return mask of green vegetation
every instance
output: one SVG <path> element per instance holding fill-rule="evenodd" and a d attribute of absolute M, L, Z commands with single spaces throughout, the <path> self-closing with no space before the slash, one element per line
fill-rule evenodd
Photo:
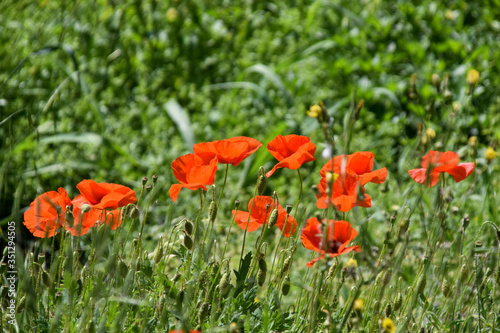
<path fill-rule="evenodd" d="M 499 172 L 500 108 L 500 39 L 499 2 L 433 1 L 272 1 L 91 1 L 9 0 L 0 2 L 0 249 L 7 245 L 9 221 L 16 221 L 17 308 L 16 316 L 20 331 L 51 332 L 162 332 L 180 328 L 214 332 L 362 332 L 391 331 L 389 317 L 399 332 L 500 332 Z M 55 238 L 33 238 L 23 223 L 23 214 L 38 195 L 64 186 L 71 198 L 78 194 L 75 185 L 84 179 L 127 185 L 143 196 L 136 208 L 127 205 L 125 222 L 115 231 L 103 225 L 78 238 L 61 232 Z M 276 162 L 265 146 L 278 135 L 296 134 L 310 137 L 317 147 L 316 160 L 300 167 L 303 189 L 297 208 L 301 182 L 295 170 L 281 169 L 269 178 L 265 195 L 278 194 L 281 205 L 291 204 L 299 227 L 290 242 L 274 228 L 247 234 L 242 254 L 243 231 L 230 223 L 235 200 L 241 201 L 240 210 L 245 210 L 254 193 L 261 165 L 268 172 Z M 174 205 L 167 191 L 176 182 L 170 165 L 177 157 L 191 152 L 192 144 L 235 137 L 244 135 L 259 140 L 264 146 L 238 166 L 230 168 L 215 220 L 209 210 L 212 194 L 183 189 Z M 319 170 L 328 161 L 320 155 L 331 138 L 335 141 L 334 156 L 368 150 L 375 154 L 375 169 L 387 167 L 389 176 L 382 185 L 366 184 L 366 191 L 372 198 L 372 208 L 357 207 L 345 214 L 317 209 L 312 185 L 320 183 Z M 308 269 L 306 263 L 317 255 L 300 244 L 300 229 L 317 213 L 349 221 L 359 234 L 352 244 L 361 245 L 361 251 L 323 260 Z M 458 152 L 462 162 L 476 162 L 474 174 L 457 184 L 447 175 L 432 189 L 414 182 L 408 174 L 430 150 Z M 9 324 L 6 252 L 1 263 L 1 328 L 7 333 L 14 328 Z M 332 121 L 327 138 L 321 122 L 306 115 L 306 109 L 322 100 Z M 263 286 L 257 286 L 259 257 L 255 245 L 263 242 L 269 274 Z M 186 220 L 200 222 L 191 247 L 183 231 Z M 224 166 L 220 166 L 215 179 L 218 197 L 224 180 Z M 474 68 L 481 75 L 476 85 L 467 83 L 467 72 Z M 142 177 L 160 176 L 154 187 L 144 187 Z M 282 274 L 288 255 L 290 267 Z"/>

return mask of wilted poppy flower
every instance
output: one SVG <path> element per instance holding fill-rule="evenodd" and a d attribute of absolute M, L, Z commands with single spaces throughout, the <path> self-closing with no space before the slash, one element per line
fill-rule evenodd
<path fill-rule="evenodd" d="M 304 163 L 315 160 L 314 154 L 316 150 L 316 147 L 307 136 L 291 135 L 283 136 L 279 135 L 267 145 L 267 148 L 272 155 L 280 162 L 273 167 L 270 171 L 265 174 L 269 177 L 279 168 L 288 168 L 294 170 L 299 168 Z"/>
<path fill-rule="evenodd" d="M 206 185 L 213 185 L 218 162 L 218 160 L 215 153 L 200 153 L 198 154 L 188 154 L 175 159 L 172 164 L 174 175 L 180 183 L 171 185 L 169 192 L 170 196 L 174 202 L 176 201 L 180 191 L 183 188 L 187 188 L 191 190 L 202 188 L 206 191 L 207 190 Z"/>
<path fill-rule="evenodd" d="M 441 152 L 430 150 L 422 159 L 421 164 L 422 168 L 410 170 L 409 171 L 410 176 L 418 183 L 425 184 L 429 187 L 435 186 L 439 180 L 440 173 L 445 172 L 451 175 L 456 182 L 460 182 L 469 176 L 473 172 L 475 165 L 473 162 L 457 164 L 460 160 L 457 153 L 449 151 L 443 153 Z"/>
<path fill-rule="evenodd" d="M 267 223 L 272 212 L 276 207 L 278 210 L 278 218 L 276 225 L 283 233 L 286 238 L 295 233 L 297 222 L 293 217 L 289 215 L 287 220 L 287 214 L 285 209 L 279 204 L 276 206 L 272 197 L 268 196 L 256 196 L 249 201 L 248 208 L 249 212 L 239 211 L 232 210 L 233 216 L 235 213 L 234 220 L 241 229 L 251 232 L 255 231 L 262 225 Z M 267 205 L 269 205 L 269 209 L 267 209 Z M 248 224 L 248 230 L 247 227 L 247 222 Z"/>
<path fill-rule="evenodd" d="M 310 267 L 316 262 L 321 259 L 327 254 L 332 257 L 351 252 L 352 251 L 361 252 L 360 246 L 358 245 L 347 247 L 352 240 L 358 235 L 357 231 L 346 221 L 340 221 L 328 220 L 327 241 L 326 247 L 323 243 L 324 238 L 323 231 L 324 225 L 323 227 L 317 218 L 313 217 L 308 219 L 305 226 L 302 230 L 301 235 L 302 244 L 308 249 L 321 253 L 321 256 L 310 261 L 306 266 Z M 326 224 L 326 219 L 322 222 Z"/>
<path fill-rule="evenodd" d="M 23 223 L 35 237 L 51 237 L 55 235 L 58 228 L 64 223 L 66 212 L 66 207 L 71 205 L 71 201 L 68 196 L 64 188 L 59 188 L 58 191 L 49 191 L 40 195 L 30 204 L 30 208 L 24 213 L 24 219 Z"/>
<path fill-rule="evenodd" d="M 90 228 L 96 225 L 96 223 L 104 221 L 113 231 L 121 224 L 122 220 L 120 209 L 108 210 L 103 210 L 95 208 L 83 195 L 78 195 L 71 201 L 73 209 L 72 211 L 73 215 L 72 226 L 69 221 L 65 221 L 65 228 L 70 231 L 73 236 L 80 236 L 86 234 Z"/>
<path fill-rule="evenodd" d="M 241 136 L 228 139 L 210 142 L 198 143 L 193 146 L 193 150 L 196 155 L 203 153 L 215 153 L 217 156 L 218 162 L 224 164 L 231 164 L 236 166 L 242 162 L 242 161 L 256 151 L 263 144 L 252 138 Z"/>
<path fill-rule="evenodd" d="M 83 180 L 76 186 L 79 190 L 81 194 L 93 208 L 102 210 L 107 209 L 114 209 L 128 205 L 137 201 L 135 192 L 131 189 L 123 185 L 108 183 L 97 183 L 92 180 Z"/>

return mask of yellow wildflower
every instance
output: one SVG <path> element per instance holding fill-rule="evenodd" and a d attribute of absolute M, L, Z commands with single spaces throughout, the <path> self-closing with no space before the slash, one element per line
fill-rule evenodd
<path fill-rule="evenodd" d="M 358 266 L 357 261 L 356 259 L 350 258 L 349 258 L 347 262 L 347 267 L 356 267 Z"/>
<path fill-rule="evenodd" d="M 322 112 L 322 108 L 318 105 L 312 105 L 309 110 L 306 111 L 306 114 L 310 117 L 314 118 L 318 118 Z"/>
<path fill-rule="evenodd" d="M 353 306 L 354 311 L 362 311 L 363 307 L 363 300 L 358 298 L 358 299 L 355 300 Z"/>
<path fill-rule="evenodd" d="M 431 140 L 435 138 L 436 137 L 436 133 L 434 129 L 430 128 L 428 128 L 425 133 L 430 140 L 431 138 Z"/>
<path fill-rule="evenodd" d="M 488 147 L 485 151 L 484 155 L 486 159 L 486 160 L 490 161 L 496 158 L 497 154 L 498 154 L 492 147 Z"/>
<path fill-rule="evenodd" d="M 383 330 L 384 328 L 384 332 L 390 333 L 394 333 L 396 330 L 396 328 L 393 322 L 390 318 L 384 318 L 382 324 Z"/>
<path fill-rule="evenodd" d="M 467 71 L 466 78 L 467 76 L 467 82 L 469 85 L 470 86 L 475 86 L 477 83 L 479 79 L 480 75 L 478 71 L 474 69 L 470 69 L 472 70 Z"/>

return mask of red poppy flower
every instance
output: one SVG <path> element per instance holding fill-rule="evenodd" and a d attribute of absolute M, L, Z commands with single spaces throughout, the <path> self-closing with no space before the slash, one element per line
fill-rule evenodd
<path fill-rule="evenodd" d="M 217 170 L 218 159 L 214 153 L 200 153 L 198 154 L 188 154 L 175 159 L 172 164 L 174 175 L 180 183 L 171 185 L 169 192 L 170 196 L 174 202 L 176 201 L 180 191 L 183 188 L 187 188 L 191 190 L 202 188 L 206 191 L 207 190 L 206 185 L 210 185 L 214 184 L 215 174 Z"/>
<path fill-rule="evenodd" d="M 93 208 L 101 210 L 108 209 L 114 209 L 128 205 L 137 201 L 135 192 L 131 189 L 123 185 L 108 183 L 97 183 L 92 180 L 83 180 L 76 186 L 88 202 Z"/>
<path fill-rule="evenodd" d="M 421 164 L 422 168 L 410 170 L 409 171 L 410 176 L 418 183 L 425 184 L 429 187 L 435 186 L 438 182 L 440 173 L 445 172 L 451 175 L 456 182 L 460 182 L 469 176 L 473 172 L 475 165 L 473 162 L 457 164 L 460 160 L 457 153 L 449 151 L 443 153 L 441 152 L 430 150 L 422 159 Z"/>
<path fill-rule="evenodd" d="M 335 206 L 340 212 L 346 212 L 356 206 L 367 207 L 371 207 L 371 197 L 365 193 L 365 189 L 361 184 L 359 178 L 352 174 L 344 174 L 344 176 L 340 176 L 333 182 L 330 200 L 328 200 L 327 187 L 327 182 L 326 178 L 322 178 L 318 186 L 319 193 L 316 194 L 317 198 L 317 207 L 320 209 L 324 209 L 328 207 L 329 202 Z"/>
<path fill-rule="evenodd" d="M 279 204 L 276 206 L 271 196 L 256 196 L 249 201 L 248 208 L 251 213 L 238 210 L 234 218 L 235 221 L 240 228 L 244 230 L 248 227 L 247 231 L 252 232 L 257 230 L 261 225 L 266 224 L 273 209 L 278 208 L 278 219 L 276 225 L 283 233 L 286 238 L 294 234 L 296 229 L 297 223 L 293 217 L 289 215 L 287 220 L 287 214 L 285 209 Z M 269 211 L 265 207 L 269 204 Z M 231 214 L 235 215 L 235 210 L 233 210 Z M 254 203 L 252 208 L 252 202 Z"/>
<path fill-rule="evenodd" d="M 231 164 L 235 166 L 239 165 L 242 161 L 257 150 L 263 144 L 252 138 L 241 136 L 228 139 L 195 144 L 193 148 L 194 153 L 197 155 L 201 153 L 215 153 L 217 156 L 218 162 L 224 164 Z"/>
<path fill-rule="evenodd" d="M 388 173 L 386 168 L 372 171 L 373 167 L 374 154 L 370 152 L 357 152 L 346 156 L 344 162 L 344 155 L 336 156 L 325 164 L 320 171 L 321 180 L 318 185 L 319 193 L 317 195 L 317 207 L 323 209 L 327 207 L 329 201 L 341 211 L 345 213 L 357 205 L 363 207 L 371 207 L 371 197 L 367 195 L 363 185 L 369 182 L 380 184 L 386 180 Z M 333 182 L 330 200 L 328 200 L 327 189 L 327 173 L 333 173 L 337 179 Z"/>
<path fill-rule="evenodd" d="M 49 191 L 40 195 L 30 204 L 30 208 L 24 213 L 24 219 L 23 223 L 35 237 L 40 237 L 44 238 L 48 237 L 52 237 L 56 234 L 56 230 L 64 223 L 66 212 L 66 207 L 71 205 L 71 201 L 68 196 L 64 188 L 59 188 L 58 191 Z"/>
<path fill-rule="evenodd" d="M 325 164 L 320 171 L 320 176 L 324 178 L 327 172 L 333 172 L 339 175 L 344 173 L 349 174 L 358 175 L 362 186 L 371 181 L 372 182 L 378 184 L 382 184 L 386 179 L 388 175 L 387 169 L 385 167 L 378 170 L 372 171 L 373 168 L 374 154 L 370 152 L 358 152 L 348 155 L 345 159 L 345 171 L 342 171 L 344 155 L 336 156 Z M 333 167 L 331 166 L 333 161 Z"/>
<path fill-rule="evenodd" d="M 274 168 L 265 174 L 269 178 L 276 170 L 276 169 L 285 167 L 293 170 L 297 169 L 303 164 L 307 162 L 313 161 L 317 158 L 313 156 L 316 150 L 316 147 L 307 136 L 291 135 L 283 136 L 279 135 L 267 145 L 267 148 L 272 155 L 280 162 L 273 167 Z"/>
<path fill-rule="evenodd" d="M 71 228 L 67 220 L 64 226 L 66 229 L 70 231 L 73 236 L 80 236 L 86 234 L 91 227 L 95 226 L 98 221 L 105 221 L 108 226 L 113 230 L 114 230 L 121 225 L 122 219 L 120 209 L 108 210 L 103 210 L 95 208 L 83 195 L 77 195 L 72 201 L 73 210 L 72 211 L 74 219 Z M 89 205 L 86 207 L 83 205 Z"/>
<path fill-rule="evenodd" d="M 332 257 L 351 252 L 352 251 L 361 252 L 360 246 L 358 245 L 347 247 L 352 240 L 358 235 L 357 231 L 346 221 L 340 221 L 328 220 L 328 230 L 326 252 L 323 242 L 324 238 L 323 233 L 323 227 L 316 217 L 308 219 L 304 228 L 301 233 L 301 239 L 303 246 L 309 249 L 322 254 L 321 256 L 312 260 L 312 261 L 306 264 L 309 268 L 316 262 L 321 259 L 327 254 Z M 327 222 L 323 219 L 323 223 Z"/>

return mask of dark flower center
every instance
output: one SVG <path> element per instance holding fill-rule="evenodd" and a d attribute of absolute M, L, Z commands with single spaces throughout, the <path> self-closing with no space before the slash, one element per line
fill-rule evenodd
<path fill-rule="evenodd" d="M 341 242 L 334 240 L 328 240 L 328 244 L 327 251 L 329 253 L 338 253 L 339 248 L 342 244 Z"/>

